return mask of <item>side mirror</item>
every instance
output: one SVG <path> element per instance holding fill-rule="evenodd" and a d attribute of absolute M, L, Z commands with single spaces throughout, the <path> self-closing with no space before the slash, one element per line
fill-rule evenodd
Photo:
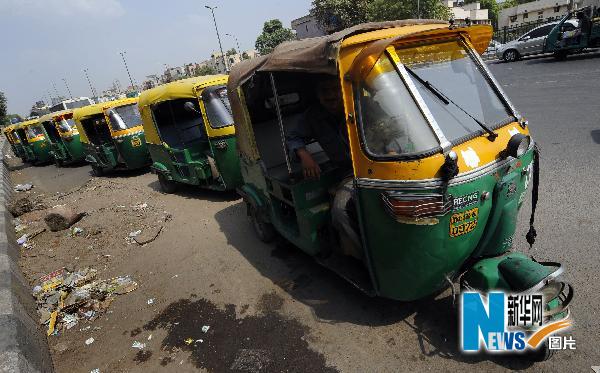
<path fill-rule="evenodd" d="M 192 112 L 200 114 L 201 113 L 197 110 L 196 109 L 193 103 L 189 101 L 188 101 L 184 103 L 184 109 L 189 112 Z"/>

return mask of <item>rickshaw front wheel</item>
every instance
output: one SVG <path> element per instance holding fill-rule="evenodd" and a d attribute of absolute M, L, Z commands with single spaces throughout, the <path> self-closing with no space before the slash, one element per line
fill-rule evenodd
<path fill-rule="evenodd" d="M 102 168 L 98 166 L 92 165 L 92 171 L 95 177 L 101 177 L 103 174 L 104 173 Z"/>
<path fill-rule="evenodd" d="M 260 215 L 256 208 L 251 204 L 247 203 L 248 214 L 250 217 L 253 228 L 260 240 L 266 243 L 272 242 L 275 237 L 276 233 L 273 225 L 265 221 Z"/>
<path fill-rule="evenodd" d="M 177 186 L 175 182 L 171 180 L 168 180 L 166 176 L 160 173 L 159 172 L 158 177 L 159 183 L 161 187 L 161 189 L 164 193 L 171 194 L 175 192 Z"/>

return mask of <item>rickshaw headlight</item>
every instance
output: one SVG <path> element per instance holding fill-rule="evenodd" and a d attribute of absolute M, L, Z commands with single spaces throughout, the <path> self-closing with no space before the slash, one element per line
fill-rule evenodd
<path fill-rule="evenodd" d="M 531 141 L 530 137 L 519 133 L 512 136 L 509 141 L 506 149 L 507 155 L 516 158 L 520 157 L 525 154 L 525 153 L 529 148 Z"/>

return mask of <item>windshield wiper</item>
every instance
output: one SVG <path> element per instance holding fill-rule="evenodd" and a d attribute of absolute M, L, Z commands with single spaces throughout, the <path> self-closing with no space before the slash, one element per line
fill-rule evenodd
<path fill-rule="evenodd" d="M 448 97 L 436 87 L 431 84 L 430 82 L 425 80 L 407 66 L 405 64 L 404 67 L 408 73 L 423 85 L 441 101 L 446 105 L 452 104 L 473 120 L 483 129 L 489 134 L 490 141 L 493 141 L 499 136 L 483 123 L 476 118 Z"/>

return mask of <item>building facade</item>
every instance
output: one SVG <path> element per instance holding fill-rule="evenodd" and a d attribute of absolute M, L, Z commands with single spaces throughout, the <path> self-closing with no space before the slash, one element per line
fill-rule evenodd
<path fill-rule="evenodd" d="M 522 4 L 501 10 L 498 17 L 498 28 L 511 27 L 515 27 L 524 25 L 542 20 L 549 22 L 558 20 L 568 13 L 570 0 L 537 0 L 532 2 Z M 581 5 L 581 1 L 575 1 L 573 5 L 577 8 Z"/>
<path fill-rule="evenodd" d="M 451 12 L 454 20 L 459 23 L 464 23 L 468 19 L 474 24 L 490 24 L 490 20 L 488 14 L 488 9 L 481 9 L 481 6 L 479 2 L 475 2 L 467 4 L 463 2 L 456 1 L 452 0 L 443 0 L 442 2 Z"/>
<path fill-rule="evenodd" d="M 323 27 L 317 20 L 315 16 L 309 14 L 305 16 L 295 19 L 291 21 L 291 28 L 295 31 L 297 39 L 302 39 L 321 36 L 328 34 Z"/>

